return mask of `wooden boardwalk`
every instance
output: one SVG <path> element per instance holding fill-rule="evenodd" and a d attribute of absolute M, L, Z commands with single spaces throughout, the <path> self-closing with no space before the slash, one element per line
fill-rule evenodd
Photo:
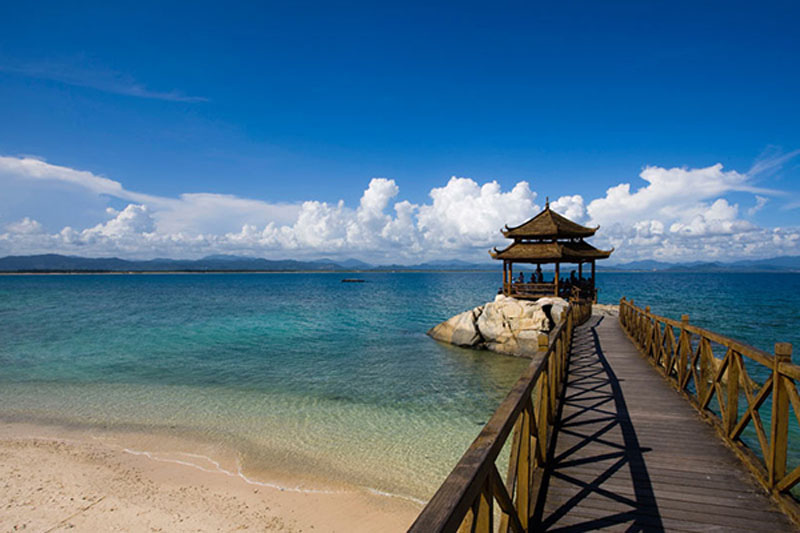
<path fill-rule="evenodd" d="M 643 359 L 621 329 L 615 317 L 594 316 L 576 331 L 560 418 L 548 461 L 549 466 L 543 473 L 531 530 L 566 531 L 587 531 L 601 529 L 635 531 L 797 531 L 788 519 L 759 487 L 733 452 L 725 446 L 712 427 L 703 421 L 689 403 L 670 387 L 651 365 Z"/>

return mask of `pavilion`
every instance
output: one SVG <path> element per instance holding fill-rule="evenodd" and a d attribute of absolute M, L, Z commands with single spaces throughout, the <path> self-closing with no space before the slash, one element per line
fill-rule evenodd
<path fill-rule="evenodd" d="M 501 231 L 505 237 L 515 241 L 501 251 L 495 248 L 488 253 L 495 259 L 503 261 L 503 284 L 502 293 L 507 296 L 525 299 L 536 299 L 546 296 L 577 297 L 590 299 L 596 301 L 595 276 L 595 260 L 608 258 L 613 251 L 598 250 L 583 239 L 593 236 L 599 227 L 591 228 L 582 226 L 551 210 L 548 199 L 545 209 L 533 218 L 516 227 L 511 228 L 507 225 Z M 537 264 L 537 272 L 533 274 L 530 282 L 526 282 L 522 279 L 515 281 L 513 275 L 513 263 Z M 560 280 L 560 267 L 561 263 L 578 264 L 578 274 L 576 278 Z M 542 277 L 534 279 L 541 271 L 541 264 L 555 264 L 553 281 L 546 282 Z M 583 280 L 583 264 L 591 264 L 591 277 Z"/>

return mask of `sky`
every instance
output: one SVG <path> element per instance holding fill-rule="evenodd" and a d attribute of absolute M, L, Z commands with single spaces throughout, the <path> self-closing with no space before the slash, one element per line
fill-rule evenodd
<path fill-rule="evenodd" d="M 355 258 L 375 263 L 413 263 L 441 258 L 489 262 L 488 248 L 507 244 L 498 229 L 531 219 L 545 204 L 584 225 L 601 225 L 593 245 L 615 251 L 608 263 L 645 259 L 667 261 L 730 260 L 800 254 L 800 6 L 794 2 L 345 2 L 195 2 L 5 2 L 0 19 L 0 256 L 51 253 L 92 256 L 197 258 L 217 253 L 278 259 Z"/>

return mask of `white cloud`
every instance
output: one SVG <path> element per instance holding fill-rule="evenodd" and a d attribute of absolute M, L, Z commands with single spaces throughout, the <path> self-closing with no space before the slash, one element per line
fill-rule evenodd
<path fill-rule="evenodd" d="M 767 197 L 756 195 L 755 197 L 756 203 L 754 206 L 748 209 L 747 213 L 750 217 L 754 215 L 764 207 L 769 200 Z"/>
<path fill-rule="evenodd" d="M 0 185 L 3 179 L 24 180 L 42 184 L 60 184 L 97 196 L 112 197 L 148 206 L 151 210 L 159 231 L 172 233 L 189 232 L 221 232 L 237 230 L 246 224 L 264 224 L 269 222 L 286 223 L 294 220 L 298 212 L 298 206 L 238 197 L 233 195 L 206 193 L 184 193 L 178 199 L 140 193 L 126 189 L 120 182 L 89 172 L 52 164 L 32 157 L 14 157 L 0 156 Z"/>
<path fill-rule="evenodd" d="M 49 164 L 43 160 L 31 157 L 12 157 L 0 156 L 0 173 L 35 180 L 59 181 L 79 186 L 97 194 L 104 194 L 122 198 L 135 199 L 130 196 L 138 196 L 143 199 L 147 195 L 137 195 L 124 190 L 119 182 L 84 171 L 76 170 L 66 167 Z"/>
<path fill-rule="evenodd" d="M 17 222 L 10 223 L 6 225 L 7 232 L 26 235 L 32 235 L 42 233 L 43 229 L 42 225 L 38 221 L 30 219 L 29 217 L 25 217 Z"/>
<path fill-rule="evenodd" d="M 111 239 L 124 238 L 132 235 L 152 233 L 155 231 L 155 225 L 147 207 L 143 205 L 130 204 L 123 210 L 119 212 L 113 211 L 109 211 L 115 215 L 111 220 L 84 231 L 83 234 L 90 238 L 95 237 L 106 237 Z"/>
<path fill-rule="evenodd" d="M 800 148 L 784 154 L 778 147 L 772 146 L 763 152 L 754 163 L 748 173 L 749 176 L 769 175 L 778 171 L 790 160 L 800 155 Z"/>
<path fill-rule="evenodd" d="M 537 195 L 524 180 L 505 192 L 497 182 L 479 183 L 469 178 L 452 177 L 445 185 L 431 189 L 428 201 L 417 205 L 401 198 L 400 186 L 392 179 L 372 178 L 356 206 L 310 199 L 298 204 L 278 204 L 223 194 L 189 193 L 170 198 L 129 191 L 121 183 L 90 172 L 54 165 L 32 158 L 0 157 L 0 181 L 4 178 L 71 187 L 95 198 L 121 200 L 128 205 L 119 211 L 110 207 L 90 224 L 49 227 L 36 220 L 37 213 L 7 222 L 0 236 L 0 255 L 52 252 L 133 257 L 198 257 L 218 252 L 269 257 L 356 257 L 373 262 L 412 262 L 451 257 L 488 262 L 487 248 L 505 243 L 498 230 L 505 224 L 517 225 L 538 212 Z M 750 216 L 765 205 L 770 193 L 752 186 L 750 175 L 724 170 L 720 164 L 700 169 L 647 167 L 640 175 L 644 182 L 638 189 L 625 182 L 608 189 L 605 196 L 587 202 L 580 195 L 562 196 L 552 203 L 550 208 L 586 225 L 602 224 L 592 243 L 602 248 L 615 247 L 614 261 L 651 258 L 673 261 L 690 259 L 749 257 L 800 253 L 800 231 L 796 228 L 761 228 L 739 217 L 739 205 L 725 196 L 732 192 L 753 194 L 755 206 L 746 211 Z"/>
<path fill-rule="evenodd" d="M 747 175 L 734 171 L 724 171 L 721 163 L 701 169 L 646 167 L 639 175 L 648 184 L 632 193 L 630 183 L 622 183 L 608 189 L 605 197 L 592 200 L 587 208 L 590 218 L 601 225 L 619 223 L 632 223 L 644 216 L 658 215 L 668 218 L 686 217 L 687 211 L 703 210 L 702 201 L 733 191 L 762 192 L 765 190 L 754 187 L 749 183 Z"/>
<path fill-rule="evenodd" d="M 720 163 L 700 169 L 647 167 L 639 174 L 646 184 L 633 191 L 630 183 L 622 183 L 608 189 L 605 196 L 591 201 L 587 207 L 589 223 L 601 225 L 596 242 L 601 245 L 614 246 L 616 251 L 613 257 L 617 261 L 651 258 L 672 261 L 711 258 L 721 259 L 760 255 L 775 255 L 800 252 L 793 247 L 796 243 L 789 237 L 793 232 L 792 228 L 771 230 L 760 228 L 748 221 L 739 218 L 739 205 L 730 203 L 724 196 L 736 192 L 753 193 L 757 206 L 747 212 L 751 216 L 768 201 L 767 196 L 777 192 L 753 186 L 752 182 L 753 170 L 747 174 L 724 170 Z M 774 243 L 764 247 L 763 242 Z M 775 232 L 781 237 L 776 241 Z"/>
<path fill-rule="evenodd" d="M 671 225 L 670 232 L 687 236 L 726 235 L 733 235 L 757 229 L 754 225 L 746 221 L 737 219 L 738 213 L 738 205 L 731 205 L 724 199 L 718 199 L 709 207 L 704 212 L 695 214 L 689 222 L 676 222 Z"/>
<path fill-rule="evenodd" d="M 584 205 L 584 201 L 581 195 L 574 195 L 570 196 L 563 196 L 550 204 L 552 209 L 570 219 L 576 222 L 583 222 L 586 214 L 586 210 Z"/>
<path fill-rule="evenodd" d="M 505 224 L 514 225 L 524 222 L 540 209 L 534 203 L 537 194 L 531 191 L 527 182 L 523 181 L 516 184 L 510 192 L 503 193 L 498 183 L 494 181 L 481 185 L 471 179 L 452 177 L 444 187 L 432 189 L 430 193 L 433 203 L 419 206 L 418 221 L 418 229 L 426 247 L 453 250 L 461 249 L 466 247 L 485 248 L 497 242 L 500 228 Z"/>

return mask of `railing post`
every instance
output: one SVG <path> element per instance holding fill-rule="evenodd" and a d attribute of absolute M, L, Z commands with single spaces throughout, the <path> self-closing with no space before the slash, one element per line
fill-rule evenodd
<path fill-rule="evenodd" d="M 739 414 L 738 410 L 740 370 L 739 364 L 740 360 L 738 354 L 735 352 L 730 354 L 730 360 L 726 369 L 727 375 L 727 401 L 725 413 L 725 432 L 730 438 L 733 433 L 737 423 Z"/>
<path fill-rule="evenodd" d="M 541 351 L 546 351 L 548 347 L 549 343 L 549 336 L 543 333 L 537 337 L 538 349 Z"/>
<path fill-rule="evenodd" d="M 654 320 L 646 315 L 650 314 L 650 306 L 646 305 L 642 314 L 642 346 L 649 351 L 647 345 L 654 349 L 656 348 L 654 339 L 653 338 L 656 328 L 656 324 L 654 324 Z M 658 357 L 654 357 L 656 363 L 660 363 Z"/>
<path fill-rule="evenodd" d="M 494 513 L 493 506 L 493 495 L 491 483 L 491 479 L 488 475 L 475 506 L 475 516 L 472 530 L 476 533 L 493 533 L 494 529 L 493 524 Z"/>
<path fill-rule="evenodd" d="M 683 390 L 684 379 L 688 371 L 688 361 L 689 353 L 691 349 L 691 345 L 688 332 L 686 328 L 689 324 L 689 315 L 684 313 L 681 317 L 681 335 L 679 341 L 679 359 L 678 382 L 680 389 Z"/>
<path fill-rule="evenodd" d="M 532 452 L 531 447 L 533 435 L 531 431 L 532 427 L 531 422 L 534 416 L 532 407 L 529 401 L 523 410 L 521 416 L 520 433 L 520 443 L 517 468 L 517 487 L 516 510 L 523 527 L 527 528 L 528 523 L 531 488 L 531 472 Z"/>
<path fill-rule="evenodd" d="M 780 364 L 791 362 L 792 345 L 788 343 L 775 343 L 775 355 L 773 361 L 772 388 L 772 409 L 770 439 L 770 458 L 768 463 L 769 477 L 769 486 L 774 487 L 786 474 L 787 451 L 788 443 L 789 399 L 784 383 L 788 378 L 780 374 Z"/>

